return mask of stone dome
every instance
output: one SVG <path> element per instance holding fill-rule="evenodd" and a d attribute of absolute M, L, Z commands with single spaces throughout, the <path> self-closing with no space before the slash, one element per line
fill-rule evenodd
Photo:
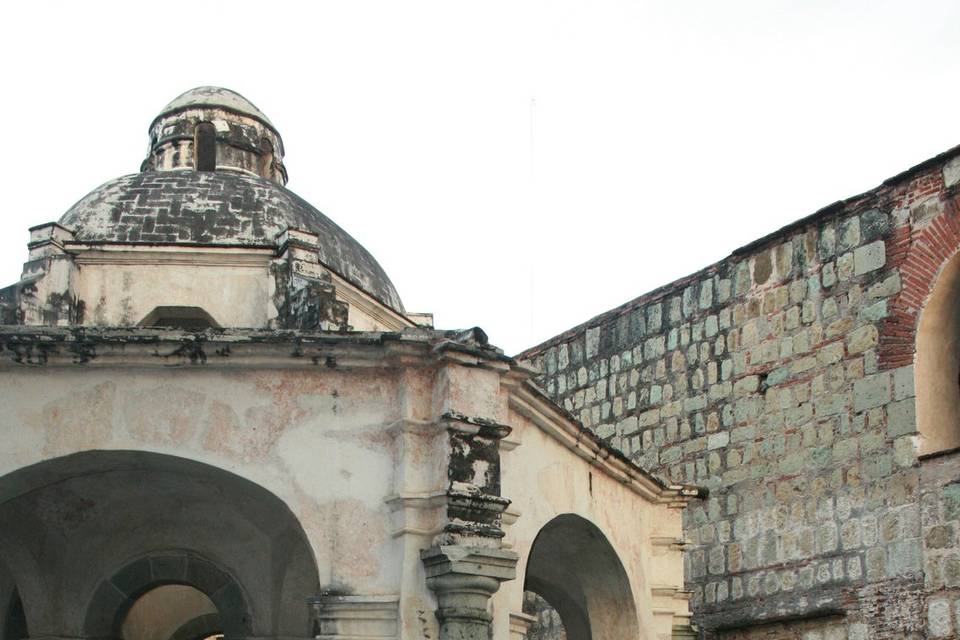
<path fill-rule="evenodd" d="M 238 93 L 225 88 L 212 86 L 201 86 L 189 90 L 174 99 L 163 108 L 154 121 L 158 120 L 164 116 L 186 109 L 202 107 L 213 107 L 225 109 L 260 120 L 264 124 L 276 130 L 268 118 L 250 101 Z"/>
<path fill-rule="evenodd" d="M 288 228 L 310 231 L 319 237 L 319 258 L 325 266 L 390 308 L 403 313 L 402 302 L 389 278 L 371 254 L 345 231 L 307 202 L 285 187 L 259 177 L 231 171 L 212 171 L 177 170 L 173 171 L 147 171 L 118 178 L 101 185 L 71 207 L 59 220 L 60 225 L 72 231 L 77 241 L 95 243 L 205 244 L 227 246 L 274 246 L 276 237 Z"/>

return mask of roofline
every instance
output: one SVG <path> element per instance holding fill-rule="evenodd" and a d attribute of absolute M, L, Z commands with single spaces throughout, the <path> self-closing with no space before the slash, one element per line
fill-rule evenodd
<path fill-rule="evenodd" d="M 282 137 L 276 126 L 264 117 L 259 116 L 227 106 L 211 103 L 204 103 L 194 103 L 180 107 L 163 111 L 154 118 L 148 127 L 148 134 L 160 119 L 186 111 L 193 109 L 212 108 L 220 109 L 234 114 L 240 116 L 250 118 L 259 122 L 271 130 L 280 139 L 282 145 Z"/>
<path fill-rule="evenodd" d="M 0 369 L 27 367 L 35 368 L 170 367 L 204 366 L 210 368 L 282 368 L 287 369 L 324 367 L 335 368 L 392 368 L 416 354 L 426 362 L 468 360 L 471 365 L 503 370 L 517 363 L 494 347 L 472 343 L 469 333 L 418 328 L 395 331 L 368 332 L 306 331 L 281 329 L 228 328 L 193 331 L 176 328 L 0 325 Z"/>
<path fill-rule="evenodd" d="M 525 379 L 516 384 L 511 385 L 510 408 L 530 420 L 550 437 L 575 453 L 591 465 L 599 468 L 609 476 L 626 486 L 636 493 L 653 502 L 682 506 L 694 499 L 704 499 L 710 494 L 706 488 L 690 485 L 671 485 L 636 464 L 620 451 L 583 426 L 575 417 L 551 400 L 531 382 Z"/>
<path fill-rule="evenodd" d="M 848 206 L 873 194 L 882 188 L 896 185 L 916 176 L 920 173 L 960 155 L 960 145 L 957 145 L 884 180 L 876 187 L 850 197 L 837 201 L 734 250 L 727 256 L 699 270 L 658 287 L 607 311 L 601 313 L 514 356 L 518 360 L 530 359 L 551 347 L 564 342 L 591 327 L 596 326 L 645 304 L 662 298 L 678 287 L 698 281 L 704 277 L 716 273 L 721 265 L 733 258 L 739 258 L 771 244 L 786 235 L 812 225 L 840 215 L 845 212 Z"/>

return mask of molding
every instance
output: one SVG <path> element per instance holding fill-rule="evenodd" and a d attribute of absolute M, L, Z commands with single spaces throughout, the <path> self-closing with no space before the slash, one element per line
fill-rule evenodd
<path fill-rule="evenodd" d="M 123 367 L 166 368 L 184 366 L 233 369 L 393 369 L 399 366 L 433 366 L 438 360 L 429 350 L 434 338 L 428 334 L 411 335 L 371 332 L 326 332 L 310 333 L 286 330 L 230 329 L 195 332 L 174 329 L 130 327 L 53 327 L 0 325 L 0 367 L 42 366 L 48 367 L 81 365 L 88 368 Z"/>
<path fill-rule="evenodd" d="M 413 493 L 394 494 L 387 496 L 383 501 L 394 511 L 408 508 L 417 509 L 432 509 L 446 505 L 448 497 L 446 492 L 440 491 L 435 492 Z"/>
<path fill-rule="evenodd" d="M 521 638 L 526 638 L 529 631 L 537 621 L 537 617 L 522 613 L 511 612 L 509 615 L 509 625 L 510 633 Z"/>
<path fill-rule="evenodd" d="M 319 264 L 330 274 L 334 284 L 337 298 L 384 326 L 387 330 L 398 331 L 419 326 L 404 315 L 386 306 L 345 279 L 336 272 L 328 267 L 321 260 Z"/>
<path fill-rule="evenodd" d="M 653 547 L 667 547 L 682 550 L 692 546 L 688 541 L 682 538 L 674 536 L 650 536 L 650 542 Z"/>
<path fill-rule="evenodd" d="M 320 640 L 360 640 L 397 639 L 399 631 L 399 595 L 325 595 L 307 600 L 313 611 L 315 623 L 319 628 L 319 633 L 314 637 Z"/>
<path fill-rule="evenodd" d="M 68 243 L 66 247 L 79 266 L 96 265 L 141 265 L 146 266 L 169 265 L 240 267 L 251 267 L 268 269 L 274 253 L 268 249 L 244 248 L 237 247 L 225 248 L 204 247 L 198 250 L 191 250 L 184 247 L 166 248 L 154 246 L 120 245 L 104 245 L 96 246 Z"/>
<path fill-rule="evenodd" d="M 392 435 L 436 436 L 443 433 L 443 429 L 435 422 L 431 421 L 407 418 L 402 418 L 388 425 L 386 431 Z"/>

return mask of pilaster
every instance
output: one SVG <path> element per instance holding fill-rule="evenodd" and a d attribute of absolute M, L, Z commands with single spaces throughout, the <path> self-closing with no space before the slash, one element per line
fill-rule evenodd
<path fill-rule="evenodd" d="M 425 568 L 427 586 L 436 594 L 438 602 L 437 617 L 440 623 L 440 640 L 488 640 L 492 618 L 488 606 L 490 597 L 498 590 L 501 582 L 514 579 L 516 575 L 515 567 L 519 557 L 514 552 L 500 549 L 451 545 L 439 545 L 421 552 L 421 559 Z"/>

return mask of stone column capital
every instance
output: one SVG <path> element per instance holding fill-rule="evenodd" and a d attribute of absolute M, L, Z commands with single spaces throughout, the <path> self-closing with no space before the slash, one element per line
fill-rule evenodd
<path fill-rule="evenodd" d="M 436 594 L 438 601 L 437 617 L 441 625 L 440 634 L 441 640 L 487 640 L 491 618 L 488 609 L 488 600 L 499 588 L 501 582 L 515 578 L 518 555 L 511 551 L 495 548 L 449 545 L 440 545 L 421 551 L 421 558 L 425 569 L 427 586 Z"/>

